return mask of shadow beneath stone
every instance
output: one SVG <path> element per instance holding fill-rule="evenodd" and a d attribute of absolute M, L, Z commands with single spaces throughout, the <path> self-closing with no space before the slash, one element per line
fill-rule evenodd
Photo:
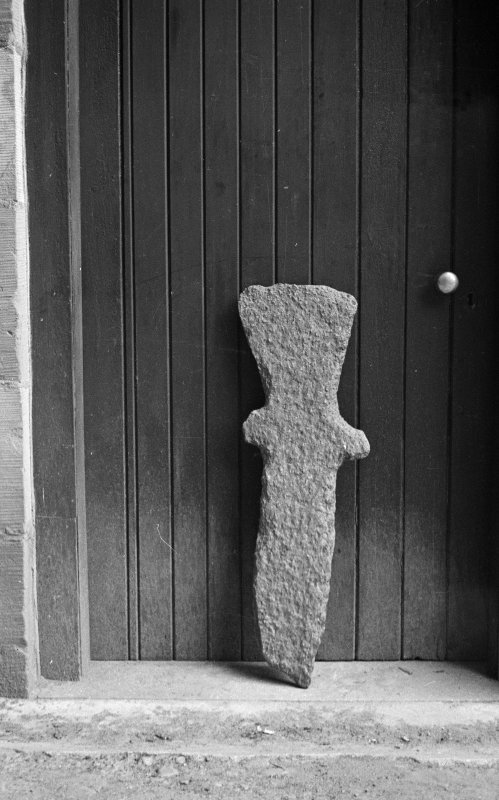
<path fill-rule="evenodd" d="M 250 662 L 226 662 L 222 665 L 226 670 L 257 681 L 276 684 L 282 684 L 290 686 L 296 686 L 291 680 L 277 670 L 265 664 Z"/>

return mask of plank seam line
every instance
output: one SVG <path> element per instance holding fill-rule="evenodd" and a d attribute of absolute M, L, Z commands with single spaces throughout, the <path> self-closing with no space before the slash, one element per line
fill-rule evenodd
<path fill-rule="evenodd" d="M 445 615 L 445 652 L 444 659 L 448 660 L 450 617 L 450 553 L 452 518 L 452 460 L 453 410 L 454 352 L 454 325 L 455 305 L 454 296 L 451 295 L 449 306 L 448 331 L 449 342 L 448 355 L 447 433 L 447 447 L 446 470 L 447 483 L 446 490 L 446 524 L 445 573 L 446 602 Z M 450 269 L 455 270 L 456 252 L 456 172 L 457 164 L 456 141 L 456 105 L 455 100 L 458 88 L 457 73 L 457 22 L 456 11 L 453 6 L 452 25 L 452 97 L 451 168 L 450 229 Z"/>
<path fill-rule="evenodd" d="M 356 427 L 360 429 L 361 421 L 360 417 L 361 405 L 361 314 L 362 310 L 361 297 L 362 283 L 361 279 L 362 253 L 361 242 L 362 220 L 362 89 L 363 85 L 362 76 L 363 63 L 362 54 L 362 23 L 363 5 L 362 0 L 357 1 L 357 29 L 356 46 L 357 50 L 356 103 L 357 118 L 356 123 L 357 130 L 356 155 L 357 166 L 356 185 L 356 202 L 357 206 L 356 233 L 356 274 L 358 309 L 356 323 L 357 329 L 356 352 L 356 400 L 355 421 Z M 353 656 L 354 660 L 358 660 L 359 644 L 359 631 L 360 611 L 359 607 L 360 593 L 360 482 L 360 462 L 356 459 L 355 464 L 355 581 L 354 604 L 354 627 Z"/>
<path fill-rule="evenodd" d="M 208 365 L 207 342 L 207 276 L 206 253 L 206 140 L 205 121 L 206 109 L 205 102 L 205 5 L 204 0 L 200 0 L 199 11 L 200 34 L 199 38 L 200 50 L 200 148 L 201 208 L 201 250 L 202 272 L 202 319 L 203 341 L 203 368 L 204 418 L 203 422 L 204 432 L 204 504 L 205 544 L 205 574 L 206 596 L 206 634 L 205 651 L 209 659 L 211 654 L 210 607 L 210 571 L 209 567 L 210 549 L 209 495 L 208 473 L 209 459 L 208 412 L 208 378 L 207 369 Z"/>
<path fill-rule="evenodd" d="M 400 659 L 404 659 L 405 642 L 404 637 L 405 615 L 405 553 L 406 531 L 406 442 L 407 420 L 407 381 L 408 299 L 409 210 L 409 192 L 410 170 L 409 158 L 410 146 L 410 91 L 411 69 L 410 59 L 411 55 L 410 40 L 411 19 L 410 8 L 410 0 L 406 0 L 406 74 L 405 97 L 406 108 L 405 153 L 405 202 L 404 209 L 405 213 L 404 226 L 404 310 L 403 333 L 403 373 L 402 402 L 403 424 L 401 470 L 401 510 L 400 514 L 401 528 L 400 590 Z"/>
<path fill-rule="evenodd" d="M 172 306 L 171 295 L 172 279 L 171 246 L 171 212 L 170 151 L 170 105 L 169 101 L 170 65 L 169 37 L 170 33 L 169 21 L 170 17 L 170 0 L 166 0 L 164 6 L 164 98 L 165 156 L 165 204 L 166 222 L 165 226 L 166 242 L 165 242 L 167 283 L 166 287 L 167 329 L 167 350 L 168 362 L 167 366 L 168 374 L 167 378 L 168 428 L 168 452 L 170 497 L 169 508 L 170 537 L 170 616 L 169 620 L 170 628 L 170 652 L 173 660 L 176 656 L 175 594 L 175 560 L 174 473 L 173 438 L 173 409 L 172 388 L 173 384 L 172 329 Z"/>

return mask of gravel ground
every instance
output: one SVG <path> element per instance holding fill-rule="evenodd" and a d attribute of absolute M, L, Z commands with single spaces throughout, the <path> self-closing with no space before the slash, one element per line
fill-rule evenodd
<path fill-rule="evenodd" d="M 434 800 L 497 800 L 499 796 L 499 766 L 460 764 L 441 765 L 421 763 L 412 758 L 386 759 L 369 756 L 328 758 L 278 757 L 244 757 L 164 756 L 153 754 L 120 753 L 97 755 L 76 755 L 40 753 L 27 753 L 12 751 L 0 753 L 0 796 L 3 800 L 69 798 L 79 799 L 101 797 L 107 800 L 123 800 L 134 797 L 168 800 L 188 800 L 201 797 L 223 800 L 230 798 L 277 798 L 284 800 L 323 798 L 347 800 L 369 796 L 370 800 L 420 800 L 425 797 Z"/>
<path fill-rule="evenodd" d="M 499 711 L 497 703 L 393 704 L 351 704 L 223 703 L 180 703 L 103 701 L 0 701 L 0 800 L 104 798 L 108 800 L 123 800 L 134 797 L 167 800 L 254 798 L 351 800 L 368 796 L 372 800 L 499 800 Z"/>

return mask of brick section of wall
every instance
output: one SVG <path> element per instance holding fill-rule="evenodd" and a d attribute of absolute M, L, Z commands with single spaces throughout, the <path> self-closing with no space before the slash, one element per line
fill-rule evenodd
<path fill-rule="evenodd" d="M 30 428 L 30 386 L 27 222 L 23 110 L 24 106 L 24 67 L 26 51 L 22 4 L 21 0 L 0 0 L 0 696 L 27 696 L 35 672 L 34 641 L 35 626 L 33 582 L 34 542 L 32 519 L 32 482 Z"/>

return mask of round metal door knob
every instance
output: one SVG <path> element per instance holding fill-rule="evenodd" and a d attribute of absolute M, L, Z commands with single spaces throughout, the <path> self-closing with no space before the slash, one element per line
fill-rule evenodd
<path fill-rule="evenodd" d="M 456 274 L 449 271 L 447 271 L 440 274 L 437 280 L 437 284 L 438 288 L 442 293 L 447 294 L 455 292 L 459 285 L 459 280 Z"/>

